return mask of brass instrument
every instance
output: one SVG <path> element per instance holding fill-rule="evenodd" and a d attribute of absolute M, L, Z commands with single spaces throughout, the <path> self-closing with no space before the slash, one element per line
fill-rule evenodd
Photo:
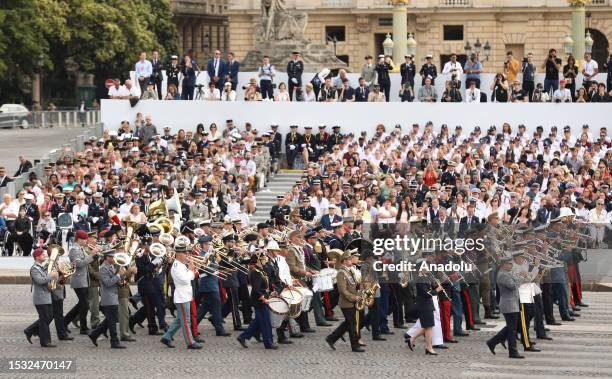
<path fill-rule="evenodd" d="M 65 284 L 70 277 L 75 273 L 75 268 L 69 261 L 65 260 L 61 260 L 57 262 L 57 269 L 61 276 L 60 280 L 60 284 Z"/>
<path fill-rule="evenodd" d="M 365 306 L 370 307 L 374 304 L 376 292 L 380 289 L 380 284 L 377 282 L 364 282 L 361 287 L 359 291 L 359 298 L 356 303 L 355 306 L 357 310 L 361 311 Z"/>
<path fill-rule="evenodd" d="M 167 249 L 165 245 L 161 243 L 152 243 L 149 247 L 149 253 L 156 258 L 162 258 L 166 256 L 167 256 L 169 249 Z"/>
<path fill-rule="evenodd" d="M 59 257 L 63 255 L 65 251 L 60 245 L 53 244 L 48 246 L 50 250 L 49 260 L 48 262 L 47 273 L 50 274 L 54 271 L 58 271 L 58 263 Z M 47 285 L 50 292 L 54 291 L 57 286 L 57 279 L 52 279 Z"/>
<path fill-rule="evenodd" d="M 167 233 L 171 233 L 174 227 L 173 223 L 169 218 L 165 217 L 160 217 L 154 221 L 146 224 L 147 228 L 156 228 L 160 230 L 162 234 Z"/>

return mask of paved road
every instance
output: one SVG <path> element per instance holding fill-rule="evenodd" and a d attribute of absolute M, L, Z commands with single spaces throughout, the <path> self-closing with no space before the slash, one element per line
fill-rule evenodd
<path fill-rule="evenodd" d="M 0 149 L 0 165 L 7 167 L 7 172 L 11 177 L 19 166 L 18 160 L 18 156 L 23 154 L 31 161 L 45 157 L 49 151 L 60 147 L 76 136 L 83 133 L 83 128 L 46 128 L 34 129 L 32 128 L 24 130 L 20 129 L 0 129 L 0 139 L 2 146 Z"/>
<path fill-rule="evenodd" d="M 205 340 L 204 349 L 199 351 L 188 351 L 182 346 L 175 349 L 167 349 L 158 342 L 158 338 L 145 335 L 144 330 L 137 327 L 137 342 L 130 343 L 127 350 L 111 350 L 103 337 L 97 349 L 85 336 L 77 335 L 75 341 L 59 344 L 59 348 L 42 350 L 37 344 L 31 345 L 25 341 L 22 330 L 34 317 L 28 286 L 2 285 L 0 291 L 3 306 L 0 311 L 0 357 L 37 357 L 76 358 L 78 378 L 157 377 L 187 378 L 196 376 L 225 378 L 332 377 L 344 378 L 369 377 L 436 378 L 516 378 L 520 377 L 539 378 L 612 377 L 612 293 L 587 293 L 584 300 L 592 306 L 583 310 L 579 321 L 550 328 L 554 341 L 537 342 L 544 352 L 528 354 L 527 359 L 521 361 L 509 360 L 500 346 L 495 357 L 489 353 L 484 342 L 502 323 L 495 323 L 482 330 L 462 339 L 448 350 L 439 350 L 440 355 L 436 357 L 424 356 L 423 342 L 419 341 L 414 353 L 408 350 L 398 329 L 386 342 L 372 342 L 369 333 L 364 331 L 363 339 L 368 344 L 366 354 L 352 354 L 347 343 L 337 342 L 337 351 L 331 351 L 322 340 L 330 328 L 318 328 L 317 332 L 299 340 L 295 340 L 293 345 L 282 345 L 279 351 L 266 351 L 261 344 L 250 342 L 249 350 L 241 348 L 235 340 L 235 332 L 232 337 L 216 337 L 209 323 L 202 323 L 200 329 Z M 75 295 L 70 291 L 66 309 L 74 303 Z M 0 373 L 0 377 L 14 378 L 19 376 Z"/>

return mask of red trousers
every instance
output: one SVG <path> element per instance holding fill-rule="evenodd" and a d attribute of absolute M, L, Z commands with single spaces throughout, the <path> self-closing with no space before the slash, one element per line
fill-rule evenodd
<path fill-rule="evenodd" d="M 451 326 L 451 303 L 449 299 L 444 299 L 439 301 L 439 305 L 441 325 L 443 337 L 444 341 L 450 340 L 452 339 Z"/>

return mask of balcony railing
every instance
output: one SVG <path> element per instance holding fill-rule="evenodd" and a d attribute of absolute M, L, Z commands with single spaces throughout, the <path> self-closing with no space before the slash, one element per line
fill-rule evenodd
<path fill-rule="evenodd" d="M 439 3 L 440 7 L 468 7 L 472 5 L 472 4 L 471 0 L 439 0 Z"/>
<path fill-rule="evenodd" d="M 356 1 L 354 0 L 320 0 L 320 4 L 322 8 L 354 8 L 356 5 Z"/>

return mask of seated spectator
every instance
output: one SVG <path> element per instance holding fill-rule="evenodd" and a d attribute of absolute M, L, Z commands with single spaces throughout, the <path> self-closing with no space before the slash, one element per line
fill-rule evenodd
<path fill-rule="evenodd" d="M 468 103 L 480 103 L 480 97 L 481 92 L 480 91 L 476 86 L 477 83 L 476 80 L 472 80 L 468 82 L 470 83 L 469 87 L 466 91 L 466 96 L 465 96 L 467 104 Z"/>
<path fill-rule="evenodd" d="M 336 99 L 336 93 L 337 95 L 336 89 L 332 86 L 332 82 L 330 77 L 326 78 L 324 84 L 321 88 L 320 92 L 319 93 L 319 102 L 334 102 L 338 99 Z"/>
<path fill-rule="evenodd" d="M 508 82 L 502 73 L 497 73 L 495 78 L 490 88 L 492 92 L 491 95 L 491 102 L 508 102 L 509 98 L 509 92 L 510 90 Z"/>
<path fill-rule="evenodd" d="M 155 83 L 151 81 L 147 83 L 147 86 L 145 91 L 142 95 L 141 100 L 158 100 L 157 93 L 155 89 Z"/>
<path fill-rule="evenodd" d="M 354 102 L 355 100 L 355 94 L 354 89 L 350 87 L 349 82 L 347 78 L 343 79 L 342 84 L 337 96 L 340 102 Z"/>
<path fill-rule="evenodd" d="M 400 98 L 402 102 L 413 102 L 415 97 L 414 94 L 413 88 L 410 82 L 405 82 L 402 86 L 399 93 Z"/>
<path fill-rule="evenodd" d="M 180 100 L 181 98 L 180 94 L 175 84 L 172 83 L 168 85 L 168 91 L 164 99 L 167 100 Z"/>
<path fill-rule="evenodd" d="M 385 95 L 380 90 L 380 85 L 376 84 L 372 86 L 372 91 L 369 93 L 368 98 L 368 102 L 385 102 Z"/>
<path fill-rule="evenodd" d="M 591 102 L 595 103 L 602 102 L 610 102 L 610 96 L 606 92 L 606 88 L 604 83 L 599 83 L 598 86 L 598 90 L 596 94 L 592 96 Z"/>
<path fill-rule="evenodd" d="M 445 83 L 445 90 L 442 95 L 441 102 L 462 102 L 462 99 L 459 88 L 456 87 L 456 83 L 458 82 L 454 81 L 447 80 Z"/>
<path fill-rule="evenodd" d="M 561 80 L 560 85 L 558 89 L 554 91 L 553 96 L 553 102 L 557 103 L 564 102 L 570 102 L 572 101 L 571 92 L 568 88 L 565 87 L 565 80 Z"/>
<path fill-rule="evenodd" d="M 282 81 L 278 86 L 278 91 L 275 95 L 273 100 L 283 102 L 287 102 L 291 101 L 288 93 L 286 84 Z"/>
<path fill-rule="evenodd" d="M 208 101 L 219 101 L 221 97 L 221 96 L 220 92 L 218 88 L 216 88 L 214 81 L 210 81 L 207 88 L 205 90 L 204 88 L 204 93 L 203 100 Z"/>
<path fill-rule="evenodd" d="M 236 101 L 236 93 L 232 88 L 232 83 L 227 81 L 224 85 L 223 91 L 221 94 L 221 101 Z"/>
<path fill-rule="evenodd" d="M 429 76 L 425 78 L 425 82 L 423 86 L 419 89 L 418 96 L 420 102 L 436 102 L 438 97 L 436 89 L 432 85 L 432 80 Z"/>
<path fill-rule="evenodd" d="M 539 82 L 536 86 L 532 100 L 532 102 L 550 102 L 550 97 L 549 93 L 544 91 L 543 84 Z"/>
<path fill-rule="evenodd" d="M 251 78 L 250 77 L 248 86 L 244 87 L 245 91 L 244 98 L 245 101 L 262 101 L 262 97 L 259 86 L 257 84 L 256 78 Z"/>
<path fill-rule="evenodd" d="M 513 83 L 511 95 L 511 102 L 528 102 L 528 94 L 523 90 L 521 86 L 521 82 L 517 80 L 516 79 Z"/>
<path fill-rule="evenodd" d="M 577 92 L 576 98 L 575 102 L 580 103 L 584 103 L 589 101 L 586 90 L 584 87 L 580 87 Z"/>
<path fill-rule="evenodd" d="M 305 87 L 305 91 L 303 94 L 303 100 L 301 101 L 308 102 L 315 102 L 316 100 L 316 95 L 314 91 L 314 87 L 312 83 L 307 83 Z"/>

